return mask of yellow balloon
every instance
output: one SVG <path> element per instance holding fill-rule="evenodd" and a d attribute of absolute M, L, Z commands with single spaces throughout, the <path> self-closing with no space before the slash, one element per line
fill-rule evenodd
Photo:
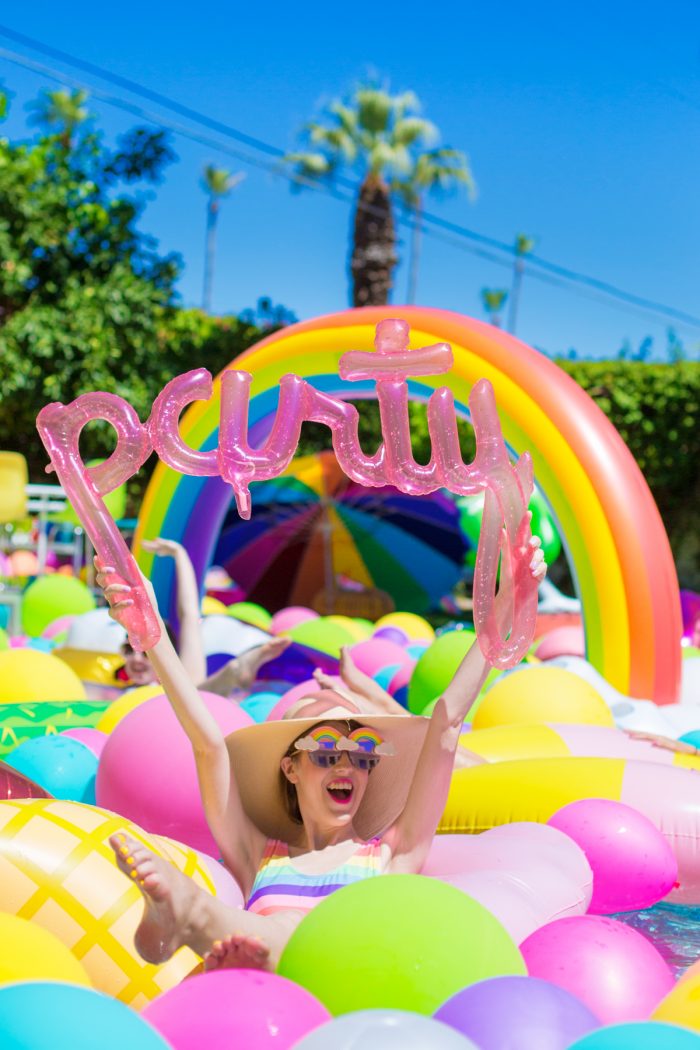
<path fill-rule="evenodd" d="M 473 729 L 483 729 L 503 725 L 546 723 L 614 726 L 614 719 L 608 706 L 592 685 L 579 676 L 564 669 L 543 665 L 524 669 L 499 677 L 484 697 L 473 719 Z"/>
<path fill-rule="evenodd" d="M 227 612 L 227 606 L 219 600 L 209 595 L 204 595 L 201 601 L 201 615 L 226 614 Z"/>
<path fill-rule="evenodd" d="M 372 633 L 373 627 L 369 627 L 365 624 L 350 617 L 338 614 L 333 614 L 324 618 L 329 622 L 334 623 L 347 631 L 353 641 L 362 641 L 368 638 Z"/>
<path fill-rule="evenodd" d="M 74 671 L 81 681 L 106 685 L 115 685 L 115 673 L 124 663 L 124 656 L 120 654 L 98 652 L 89 650 L 66 648 L 59 648 L 54 651 L 54 655 Z"/>
<path fill-rule="evenodd" d="M 145 701 L 163 694 L 163 687 L 158 683 L 137 687 L 129 690 L 112 702 L 96 724 L 96 728 L 108 735 L 125 716 Z"/>
<path fill-rule="evenodd" d="M 119 815 L 86 804 L 49 799 L 16 799 L 0 801 L 0 882 L 4 910 L 22 919 L 29 919 L 57 937 L 84 967 L 94 987 L 138 1010 L 188 975 L 200 961 L 189 948 L 181 948 L 163 966 L 148 964 L 138 955 L 132 939 L 143 912 L 141 891 L 117 868 L 108 838 L 123 829 L 146 844 L 156 854 L 163 856 L 214 896 L 215 888 L 211 876 L 195 852 L 187 846 L 149 837 L 142 829 Z"/>
<path fill-rule="evenodd" d="M 21 981 L 61 981 L 91 987 L 91 982 L 85 968 L 59 938 L 37 923 L 0 911 L 0 984 Z"/>
<path fill-rule="evenodd" d="M 86 699 L 86 693 L 83 685 L 77 674 L 63 662 L 50 654 L 27 648 L 12 648 L 0 652 L 0 704 L 46 701 L 64 701 Z"/>
<path fill-rule="evenodd" d="M 403 631 L 411 641 L 433 641 L 435 637 L 435 632 L 432 626 L 422 617 L 413 613 L 399 611 L 384 615 L 375 623 L 375 629 L 391 626 Z"/>
<path fill-rule="evenodd" d="M 671 1023 L 687 1027 L 700 1032 L 700 977 L 697 973 L 690 977 L 682 978 L 659 1004 L 651 1016 L 651 1020 Z"/>

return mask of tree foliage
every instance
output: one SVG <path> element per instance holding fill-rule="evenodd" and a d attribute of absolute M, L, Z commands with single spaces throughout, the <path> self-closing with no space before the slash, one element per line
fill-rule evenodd
<path fill-rule="evenodd" d="M 36 478 L 46 460 L 35 429 L 35 414 L 49 401 L 69 402 L 84 391 L 100 389 L 125 396 L 144 419 L 158 390 L 174 375 L 201 364 L 217 372 L 258 337 L 258 329 L 235 318 L 209 319 L 197 311 L 177 309 L 174 287 L 181 265 L 176 255 L 159 256 L 154 241 L 138 230 L 141 202 L 123 195 L 123 183 L 152 183 L 160 178 L 164 165 L 174 157 L 162 133 L 138 127 L 122 137 L 115 149 L 108 148 L 86 121 L 71 120 L 69 142 L 57 115 L 62 111 L 51 98 L 47 129 L 32 141 L 14 143 L 0 138 L 0 442 L 0 448 L 23 451 Z M 90 454 L 99 454 L 112 446 L 111 431 L 96 426 L 87 441 Z M 63 111 L 85 101 L 60 98 Z"/>

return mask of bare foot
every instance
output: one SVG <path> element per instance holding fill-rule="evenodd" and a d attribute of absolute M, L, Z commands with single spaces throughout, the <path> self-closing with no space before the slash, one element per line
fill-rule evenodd
<path fill-rule="evenodd" d="M 286 650 L 291 643 L 291 639 L 280 637 L 245 652 L 235 660 L 235 666 L 237 682 L 237 686 L 242 689 L 249 689 L 255 679 L 260 668 L 278 657 Z"/>
<path fill-rule="evenodd" d="M 221 940 L 215 941 L 210 951 L 203 958 L 205 972 L 219 969 L 232 968 L 238 968 L 271 970 L 270 948 L 257 937 L 238 932 Z"/>
<path fill-rule="evenodd" d="M 134 937 L 136 948 L 147 962 L 160 963 L 168 959 L 175 951 L 189 940 L 191 920 L 197 895 L 202 892 L 196 884 L 167 861 L 158 857 L 137 840 L 124 833 L 119 833 L 110 837 L 109 842 L 115 853 L 117 864 L 121 871 L 135 882 L 143 895 L 145 905 L 144 914 Z"/>

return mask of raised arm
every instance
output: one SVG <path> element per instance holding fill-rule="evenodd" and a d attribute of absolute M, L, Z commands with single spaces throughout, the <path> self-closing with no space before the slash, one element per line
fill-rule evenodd
<path fill-rule="evenodd" d="M 242 806 L 235 778 L 232 774 L 229 757 L 222 731 L 206 706 L 196 687 L 186 672 L 163 626 L 161 638 L 147 654 L 159 680 L 163 686 L 175 714 L 188 737 L 194 753 L 203 806 L 208 824 L 226 863 L 245 892 L 251 887 L 265 844 L 265 838 L 249 820 Z M 128 585 L 108 582 L 108 577 L 114 574 L 114 568 L 102 565 L 95 559 L 98 585 L 102 587 L 110 608 L 110 617 L 121 623 L 124 612 L 133 604 Z M 157 610 L 155 596 L 148 580 L 144 580 L 153 608 Z"/>
<path fill-rule="evenodd" d="M 384 838 L 392 850 L 391 870 L 397 872 L 416 872 L 420 871 L 446 803 L 453 771 L 455 755 L 463 728 L 464 719 L 478 695 L 490 668 L 478 644 L 474 643 L 458 668 L 450 684 L 435 704 L 404 810 Z M 529 570 L 534 580 L 541 581 L 547 570 L 538 537 L 533 537 L 530 542 L 531 554 Z M 504 620 L 510 609 L 511 580 L 505 578 L 496 599 L 501 629 L 505 634 L 509 626 Z"/>
<path fill-rule="evenodd" d="M 206 678 L 207 670 L 200 625 L 200 598 L 195 572 L 187 550 L 179 542 L 161 538 L 143 541 L 142 548 L 159 556 L 172 557 L 174 561 L 177 605 L 177 613 L 180 625 L 179 640 L 179 657 L 186 672 L 195 684 L 201 684 Z"/>

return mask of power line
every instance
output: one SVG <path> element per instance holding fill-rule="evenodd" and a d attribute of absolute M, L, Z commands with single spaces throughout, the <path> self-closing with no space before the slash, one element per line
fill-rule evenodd
<path fill-rule="evenodd" d="M 344 202 L 353 202 L 359 183 L 345 178 L 338 178 L 335 185 L 305 178 L 284 168 L 202 136 L 185 126 L 166 121 L 160 114 L 153 114 L 123 99 L 110 96 L 91 85 L 85 85 L 56 70 L 33 61 L 26 56 L 0 49 L 0 54 L 16 64 L 23 65 L 52 79 L 88 90 L 103 101 L 157 125 L 166 127 L 197 142 L 235 157 L 243 162 L 283 177 L 289 182 L 319 191 Z M 220 134 L 245 144 L 279 160 L 286 156 L 284 151 L 136 82 L 29 37 L 0 24 L 0 34 L 116 85 L 134 94 L 140 95 Z M 544 280 L 546 273 L 561 280 L 555 281 L 550 278 L 547 283 L 563 286 L 562 281 L 582 288 L 569 290 L 582 292 L 585 288 L 626 305 L 628 312 L 634 307 L 648 315 L 659 315 L 687 326 L 700 329 L 700 318 L 671 306 L 626 291 L 612 284 L 530 254 L 527 258 L 529 276 Z M 510 268 L 515 250 L 513 245 L 474 231 L 428 212 L 422 212 L 422 221 L 425 225 L 425 234 L 455 247 Z M 398 223 L 412 228 L 413 223 L 409 216 L 399 214 Z M 465 243 L 469 241 L 491 248 L 490 254 Z M 457 239 L 438 236 L 437 230 L 443 230 Z M 492 254 L 494 251 L 506 255 L 507 260 Z M 343 193 L 341 187 L 346 187 L 352 191 L 350 195 Z M 379 209 L 363 205 L 373 212 L 380 213 Z"/>

